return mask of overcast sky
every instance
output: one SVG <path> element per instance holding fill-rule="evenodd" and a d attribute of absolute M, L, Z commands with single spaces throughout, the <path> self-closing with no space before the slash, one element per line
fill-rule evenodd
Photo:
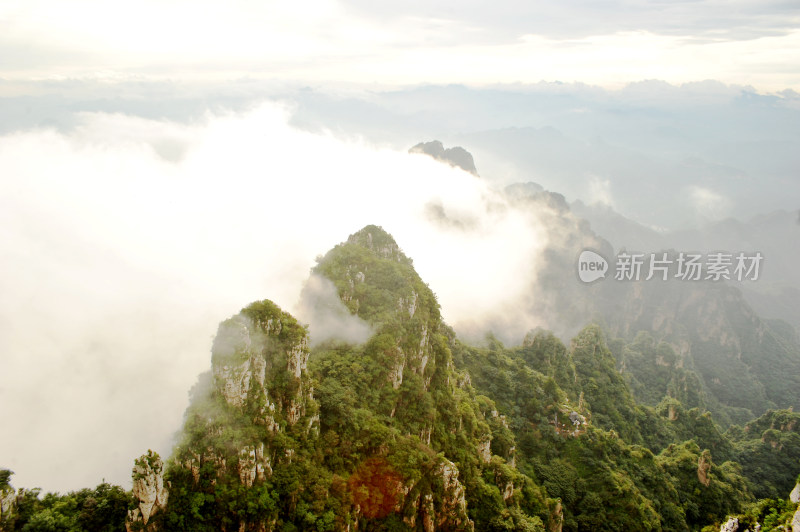
<path fill-rule="evenodd" d="M 579 81 L 611 87 L 643 79 L 662 79 L 672 83 L 710 79 L 772 91 L 800 87 L 800 4 L 792 1 L 737 0 L 651 1 L 638 0 L 564 1 L 435 2 L 418 0 L 391 2 L 317 0 L 299 3 L 271 1 L 149 0 L 126 2 L 99 0 L 4 0 L 0 5 L 0 78 L 11 79 L 82 77 L 109 79 L 224 79 L 242 77 L 369 84 L 535 82 L 541 80 Z"/>

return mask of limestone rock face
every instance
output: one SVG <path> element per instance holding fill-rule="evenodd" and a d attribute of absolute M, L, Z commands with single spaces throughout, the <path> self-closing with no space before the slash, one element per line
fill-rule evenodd
<path fill-rule="evenodd" d="M 224 476 L 227 470 L 227 461 L 225 457 L 218 453 L 210 446 L 201 451 L 189 450 L 189 457 L 182 462 L 178 462 L 178 464 L 190 471 L 195 483 L 200 481 L 200 469 L 205 464 L 212 464 L 218 478 Z"/>
<path fill-rule="evenodd" d="M 468 518 L 465 496 L 465 490 L 458 478 L 458 469 L 454 463 L 444 458 L 439 470 L 442 478 L 444 489 L 442 504 L 438 517 L 438 525 L 440 529 L 462 529 L 474 530 L 473 522 Z"/>
<path fill-rule="evenodd" d="M 17 495 L 15 490 L 11 489 L 7 489 L 9 490 L 0 491 L 0 520 L 2 520 L 4 516 L 8 516 L 12 514 L 16 506 L 16 499 Z"/>
<path fill-rule="evenodd" d="M 403 371 L 405 367 L 405 359 L 401 350 L 397 347 L 398 354 L 397 358 L 397 362 L 390 368 L 388 377 L 392 385 L 393 389 L 398 389 L 403 381 Z"/>
<path fill-rule="evenodd" d="M 299 344 L 291 348 L 291 349 L 288 353 L 288 364 L 287 369 L 295 378 L 300 379 L 307 368 L 309 356 L 308 342 L 306 338 L 303 338 Z"/>
<path fill-rule="evenodd" d="M 703 452 L 698 460 L 698 466 L 697 470 L 698 480 L 705 486 L 709 486 L 710 482 L 709 474 L 711 467 L 711 458 L 710 454 L 707 450 Z"/>
<path fill-rule="evenodd" d="M 443 489 L 440 497 L 435 497 L 431 492 L 417 494 L 411 504 L 416 512 L 404 520 L 410 529 L 416 529 L 417 518 L 419 517 L 423 530 L 427 532 L 443 530 L 474 531 L 474 524 L 467 514 L 465 495 L 465 490 L 458 478 L 459 471 L 456 464 L 444 458 L 439 464 L 435 473 L 441 480 Z M 407 486 L 403 491 L 407 493 L 412 491 L 413 486 Z"/>
<path fill-rule="evenodd" d="M 794 532 L 800 532 L 800 508 L 798 508 L 798 509 L 793 516 L 791 523 L 791 530 Z"/>
<path fill-rule="evenodd" d="M 246 401 L 251 385 L 251 380 L 253 376 L 255 360 L 253 356 L 254 347 L 250 333 L 250 329 L 247 325 L 246 320 L 235 318 L 224 323 L 221 327 L 214 346 L 232 359 L 234 354 L 248 355 L 245 359 L 238 363 L 233 360 L 229 363 L 222 363 L 213 365 L 213 373 L 217 380 L 219 392 L 231 406 L 242 407 Z"/>
<path fill-rule="evenodd" d="M 480 457 L 483 462 L 488 464 L 491 460 L 491 439 L 481 441 L 478 445 L 478 452 Z"/>
<path fill-rule="evenodd" d="M 551 512 L 547 528 L 549 532 L 561 532 L 563 527 L 563 508 L 561 503 L 559 500 Z"/>
<path fill-rule="evenodd" d="M 505 486 L 503 492 L 503 500 L 506 501 L 512 497 L 514 491 L 514 487 L 513 482 L 509 481 Z"/>
<path fill-rule="evenodd" d="M 245 487 L 250 488 L 272 477 L 276 464 L 291 462 L 295 450 L 284 446 L 277 450 L 272 444 L 278 433 L 296 432 L 296 424 L 304 434 L 311 434 L 319 425 L 319 417 L 307 368 L 310 351 L 307 330 L 290 315 L 267 299 L 250 305 L 231 318 L 221 323 L 212 346 L 212 371 L 203 375 L 193 392 L 192 402 L 187 410 L 183 441 L 176 447 L 171 465 L 191 473 L 188 489 L 206 489 L 220 481 L 228 482 L 233 479 Z M 147 496 L 141 512 L 143 521 L 147 520 L 152 497 Z M 265 522 L 247 524 L 255 526 L 266 526 Z"/>
<path fill-rule="evenodd" d="M 797 483 L 791 492 L 789 497 L 791 502 L 796 504 L 800 502 L 800 483 Z"/>
<path fill-rule="evenodd" d="M 214 367 L 214 374 L 217 379 L 221 383 L 220 392 L 227 402 L 233 406 L 240 407 L 245 404 L 251 383 L 253 359 L 248 359 L 241 364 L 235 366 L 223 365 Z"/>
<path fill-rule="evenodd" d="M 739 523 L 737 518 L 733 517 L 726 522 L 722 524 L 720 528 L 720 532 L 737 532 L 739 527 Z"/>
<path fill-rule="evenodd" d="M 269 455 L 265 455 L 265 448 L 263 442 L 256 446 L 246 446 L 239 451 L 237 469 L 240 483 L 251 488 L 256 480 L 262 481 L 272 474 L 271 461 Z"/>
<path fill-rule="evenodd" d="M 153 515 L 165 509 L 169 493 L 163 479 L 164 465 L 157 453 L 148 450 L 148 453 L 139 458 L 135 463 L 132 476 L 133 480 L 132 494 L 138 502 L 138 507 L 130 511 L 126 523 L 126 529 L 131 530 L 134 523 L 139 523 L 146 529 L 155 529 L 154 525 L 147 528 L 148 523 Z"/>
<path fill-rule="evenodd" d="M 347 243 L 363 246 L 382 258 L 399 262 L 408 261 L 393 238 L 384 232 L 372 231 L 368 228 L 351 235 L 348 239 Z M 360 279 L 365 278 L 362 271 Z"/>
<path fill-rule="evenodd" d="M 670 404 L 668 408 L 668 419 L 671 421 L 676 421 L 678 418 L 678 411 L 675 404 Z"/>
<path fill-rule="evenodd" d="M 287 336 L 279 316 L 257 319 L 242 313 L 221 323 L 212 350 L 212 370 L 217 391 L 230 406 L 239 409 L 250 408 L 258 404 L 256 421 L 273 432 L 280 429 L 276 417 L 276 411 L 292 426 L 305 414 L 305 392 L 311 386 L 304 382 L 310 350 L 307 335 L 303 334 L 296 338 Z M 270 393 L 268 376 L 284 370 L 300 383 L 295 396 L 279 405 Z"/>
<path fill-rule="evenodd" d="M 395 346 L 384 349 L 387 357 L 385 380 L 397 390 L 412 373 L 421 377 L 426 391 L 429 391 L 430 382 L 438 364 L 447 364 L 447 355 L 431 343 L 443 326 L 435 296 L 414 271 L 412 261 L 405 255 L 392 237 L 378 226 L 367 226 L 361 230 L 349 236 L 346 242 L 338 246 L 322 259 L 312 275 L 320 276 L 335 284 L 341 301 L 354 316 L 367 322 L 377 332 L 389 325 Z"/>
<path fill-rule="evenodd" d="M 423 528 L 425 532 L 431 532 L 435 531 L 435 512 L 433 502 L 433 497 L 431 494 L 427 494 L 424 498 L 422 505 L 423 519 Z"/>

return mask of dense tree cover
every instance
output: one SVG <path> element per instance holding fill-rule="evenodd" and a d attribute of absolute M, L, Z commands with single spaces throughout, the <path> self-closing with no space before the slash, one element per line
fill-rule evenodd
<path fill-rule="evenodd" d="M 94 489 L 83 489 L 65 494 L 49 493 L 42 495 L 40 489 L 22 489 L 12 492 L 10 482 L 11 472 L 7 470 L 0 470 L 0 494 L 7 496 L 10 492 L 15 501 L 13 507 L 0 515 L 0 530 L 7 531 L 42 532 L 81 532 L 85 531 L 116 532 L 123 530 L 126 516 L 133 503 L 131 495 L 122 488 L 103 482 Z"/>
<path fill-rule="evenodd" d="M 640 331 L 631 342 L 618 338 L 611 340 L 607 343 L 616 360 L 618 369 L 628 380 L 631 391 L 638 402 L 654 407 L 665 397 L 675 398 L 685 407 L 706 409 L 706 396 L 697 374 L 682 367 L 683 362 L 669 343 L 663 341 L 657 342 L 647 331 Z"/>
<path fill-rule="evenodd" d="M 420 530 L 429 525 L 448 530 L 617 530 L 699 530 L 737 514 L 743 523 L 761 523 L 766 531 L 788 522 L 796 506 L 785 501 L 800 469 L 800 416 L 788 410 L 772 410 L 742 427 L 732 426 L 724 434 L 709 411 L 712 406 L 693 368 L 683 368 L 673 346 L 644 332 L 630 339 L 608 338 L 601 327 L 589 324 L 566 345 L 549 331 L 532 331 L 520 346 L 508 348 L 490 334 L 481 346 L 463 344 L 441 318 L 436 298 L 391 237 L 380 228 L 369 225 L 319 259 L 313 273 L 330 278 L 347 309 L 369 323 L 375 333 L 359 346 L 332 339 L 309 349 L 306 328 L 268 299 L 254 303 L 221 324 L 212 348 L 212 371 L 202 375 L 192 392 L 179 443 L 164 468 L 169 501 L 139 528 L 194 531 L 231 530 L 339 530 L 358 525 L 360 530 Z M 2 516 L 2 530 L 119 530 L 128 509 L 136 506 L 122 489 L 104 484 L 93 490 L 41 497 L 39 490 L 18 490 L 13 512 Z M 10 494 L 9 472 L 0 471 L 0 492 Z M 157 456 L 147 455 L 141 467 L 153 469 Z"/>
<path fill-rule="evenodd" d="M 776 499 L 765 498 L 758 501 L 747 506 L 743 513 L 736 515 L 742 530 L 748 529 L 755 530 L 757 524 L 761 525 L 760 532 L 784 531 L 790 530 L 790 526 L 793 516 L 798 510 L 798 505 L 784 498 Z"/>
<path fill-rule="evenodd" d="M 304 344 L 305 331 L 270 301 L 257 302 L 222 324 L 212 351 L 213 375 L 206 375 L 196 388 L 187 415 L 182 439 L 164 477 L 171 487 L 167 509 L 151 521 L 176 530 L 214 530 L 265 526 L 288 530 L 334 530 L 356 525 L 369 530 L 399 530 L 422 526 L 426 518 L 454 530 L 476 528 L 480 530 L 542 530 L 557 502 L 518 469 L 509 466 L 515 447 L 512 432 L 502 424 L 494 401 L 477 393 L 464 373 L 457 372 L 452 360 L 453 332 L 442 323 L 436 298 L 388 234 L 371 225 L 322 257 L 314 272 L 332 279 L 344 304 L 372 326 L 375 334 L 361 346 L 329 341 L 313 348 L 307 371 L 300 378 L 286 370 L 287 354 Z M 241 471 L 248 449 L 262 449 L 270 471 L 245 488 Z M 237 389 L 239 379 L 250 379 L 242 404 L 223 395 L 222 390 Z M 265 384 L 262 388 L 255 377 L 238 369 L 259 367 L 264 359 Z M 303 412 L 294 420 L 287 415 L 300 400 Z M 478 448 L 491 442 L 483 455 Z"/>
<path fill-rule="evenodd" d="M 530 334 L 521 348 L 507 349 L 490 337 L 482 349 L 460 344 L 454 352 L 456 361 L 467 367 L 477 388 L 496 400 L 500 410 L 507 412 L 516 447 L 517 466 L 552 497 L 558 497 L 563 502 L 564 530 L 694 530 L 740 510 L 752 497 L 738 464 L 723 461 L 731 455 L 730 445 L 707 414 L 695 408 L 686 412 L 675 398 L 659 406 L 658 410 L 637 404 L 617 369 L 600 328 L 591 325 L 578 334 L 568 348 L 546 331 Z M 701 482 L 698 471 L 705 462 L 707 484 Z M 588 423 L 576 426 L 570 418 L 579 420 L 582 415 Z M 703 448 L 689 435 L 695 429 Z M 712 458 L 716 453 L 719 449 L 720 466 Z"/>
<path fill-rule="evenodd" d="M 743 428 L 733 426 L 725 433 L 734 445 L 734 457 L 742 466 L 743 471 L 750 482 L 752 491 L 758 498 L 781 499 L 794 487 L 800 466 L 800 415 L 790 410 L 770 410 L 759 418 L 749 423 Z"/>

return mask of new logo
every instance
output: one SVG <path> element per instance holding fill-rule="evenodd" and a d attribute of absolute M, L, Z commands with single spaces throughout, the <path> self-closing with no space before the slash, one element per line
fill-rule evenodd
<path fill-rule="evenodd" d="M 580 255 L 578 259 L 578 274 L 581 281 L 585 283 L 590 283 L 595 281 L 600 278 L 604 278 L 608 268 L 608 263 L 604 257 L 593 251 L 589 250 L 584 250 Z"/>

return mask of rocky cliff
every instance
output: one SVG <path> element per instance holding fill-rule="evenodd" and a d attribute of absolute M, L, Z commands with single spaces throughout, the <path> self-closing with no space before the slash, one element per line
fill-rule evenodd
<path fill-rule="evenodd" d="M 460 168 L 474 175 L 478 175 L 473 157 L 468 151 L 461 147 L 445 148 L 441 141 L 435 140 L 428 142 L 421 142 L 409 149 L 409 153 L 421 153 L 426 154 L 436 159 L 447 163 L 452 166 Z"/>
<path fill-rule="evenodd" d="M 466 373 L 457 371 L 452 361 L 453 331 L 442 321 L 436 299 L 391 236 L 377 226 L 369 226 L 351 236 L 320 259 L 311 276 L 331 282 L 345 308 L 368 325 L 373 335 L 360 344 L 333 334 L 312 349 L 308 329 L 268 300 L 253 303 L 220 325 L 212 346 L 211 368 L 195 386 L 179 442 L 166 465 L 149 453 L 137 462 L 134 472 L 134 494 L 139 505 L 129 513 L 128 530 L 281 530 L 312 527 L 319 530 L 373 530 L 396 525 L 418 530 L 472 530 L 487 523 L 484 509 L 471 507 L 488 497 L 497 505 L 491 514 L 536 531 L 543 521 L 538 516 L 526 514 L 522 507 L 540 507 L 542 516 L 550 515 L 552 502 L 522 489 L 533 482 L 514 467 L 514 446 L 491 446 L 499 425 L 506 423 L 491 401 L 475 392 Z"/>

